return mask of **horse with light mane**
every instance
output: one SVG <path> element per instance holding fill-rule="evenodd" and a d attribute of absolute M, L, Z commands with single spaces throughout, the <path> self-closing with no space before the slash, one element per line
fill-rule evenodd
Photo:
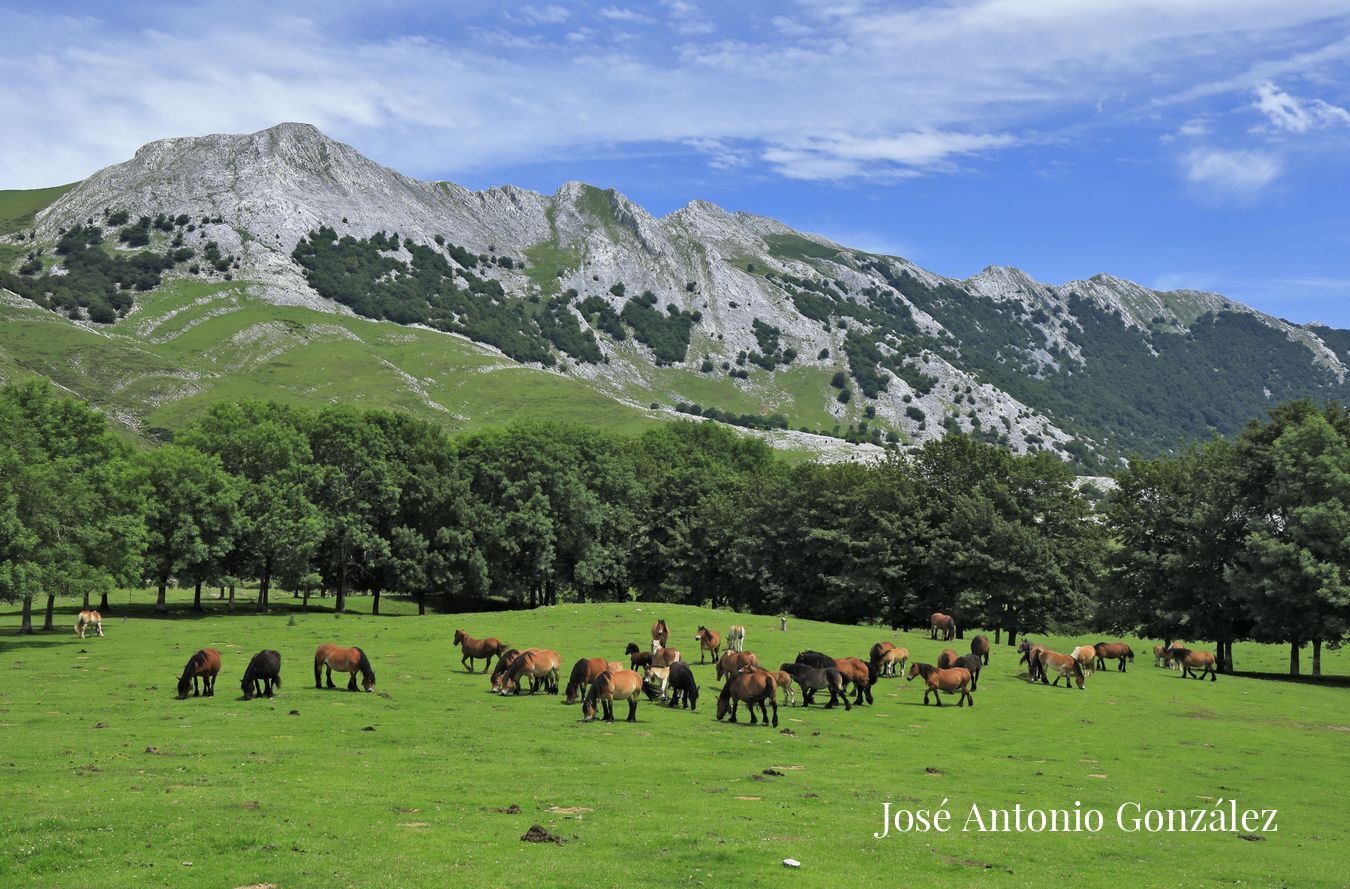
<path fill-rule="evenodd" d="M 75 630 L 79 638 L 86 638 L 86 631 L 91 629 L 97 632 L 98 637 L 103 637 L 104 633 L 101 624 L 101 614 L 96 610 L 81 610 L 78 615 Z"/>
<path fill-rule="evenodd" d="M 373 692 L 376 682 L 376 678 L 367 654 L 359 647 L 344 648 L 332 643 L 325 643 L 317 647 L 314 658 L 314 675 L 316 688 L 322 688 L 321 679 L 321 671 L 326 669 L 326 684 L 329 689 L 335 688 L 332 678 L 333 671 L 344 672 L 351 674 L 346 690 L 354 692 L 358 690 L 357 681 L 357 672 L 362 674 L 362 688 L 367 692 Z"/>
<path fill-rule="evenodd" d="M 700 664 L 705 663 L 704 654 L 712 653 L 714 660 L 718 659 L 721 646 L 721 636 L 717 631 L 709 629 L 704 626 L 700 625 L 694 638 L 700 645 Z"/>
<path fill-rule="evenodd" d="M 1090 678 L 1096 667 L 1097 655 L 1097 647 L 1089 645 L 1081 645 L 1076 647 L 1070 652 L 1070 656 L 1077 660 L 1082 667 L 1085 678 Z"/>
<path fill-rule="evenodd" d="M 744 650 L 745 628 L 741 625 L 733 625 L 729 630 L 727 636 L 727 650 L 732 651 L 739 652 Z"/>
<path fill-rule="evenodd" d="M 453 644 L 461 646 L 463 654 L 461 661 L 462 665 L 467 665 L 468 672 L 474 672 L 473 660 L 478 659 L 485 659 L 485 666 L 483 672 L 487 672 L 493 657 L 498 656 L 508 647 L 495 638 L 474 639 L 462 630 L 456 628 L 453 639 Z"/>
<path fill-rule="evenodd" d="M 923 702 L 927 706 L 930 693 L 939 707 L 943 706 L 940 692 L 959 692 L 958 707 L 962 707 L 967 700 L 973 708 L 974 702 L 968 686 L 972 680 L 970 672 L 963 668 L 941 669 L 925 663 L 916 662 L 911 664 L 906 681 L 911 681 L 918 676 L 922 676 L 926 686 Z"/>

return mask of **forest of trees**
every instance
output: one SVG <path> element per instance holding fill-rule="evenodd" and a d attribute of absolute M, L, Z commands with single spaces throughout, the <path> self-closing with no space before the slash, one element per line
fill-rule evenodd
<path fill-rule="evenodd" d="M 580 427 L 539 424 L 456 436 L 405 414 L 334 407 L 315 412 L 259 401 L 215 405 L 167 446 L 137 451 L 114 433 L 100 413 L 37 382 L 0 389 L 0 599 L 23 602 L 23 631 L 32 631 L 33 602 L 45 602 L 48 629 L 57 598 L 102 598 L 116 587 L 148 583 L 163 607 L 170 584 L 209 589 L 256 583 L 256 609 L 267 610 L 272 590 L 330 593 L 339 612 L 352 593 L 398 594 L 435 607 L 473 608 L 491 598 L 528 606 L 569 601 L 643 600 L 701 604 L 835 621 L 916 627 L 939 609 L 1010 644 L 1026 633 L 1103 631 L 1212 644 L 1222 656 L 1239 640 L 1288 643 L 1295 673 L 1301 649 L 1310 645 L 1316 674 L 1322 649 L 1340 645 L 1350 626 L 1350 417 L 1337 405 L 1288 402 L 1234 438 L 1205 441 L 1175 456 L 1133 461 L 1110 493 L 1080 488 L 1070 467 L 1044 452 L 1023 456 L 956 434 L 876 464 L 816 464 L 782 460 L 765 444 L 714 423 L 674 422 L 631 438 Z"/>

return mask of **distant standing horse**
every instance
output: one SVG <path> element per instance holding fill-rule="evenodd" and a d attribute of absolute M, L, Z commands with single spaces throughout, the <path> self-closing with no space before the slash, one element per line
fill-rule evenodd
<path fill-rule="evenodd" d="M 736 722 L 739 703 L 743 701 L 748 705 L 752 725 L 757 724 L 754 707 L 759 706 L 765 726 L 778 727 L 778 707 L 776 697 L 776 686 L 772 673 L 759 669 L 749 669 L 729 677 L 719 697 L 716 716 L 719 721 L 730 713 L 729 722 Z M 773 713 L 771 722 L 765 705 L 772 707 Z"/>
<path fill-rule="evenodd" d="M 972 680 L 970 672 L 962 668 L 940 669 L 929 664 L 916 662 L 911 665 L 906 681 L 911 681 L 917 676 L 922 676 L 926 685 L 926 689 L 923 701 L 924 705 L 928 704 L 929 695 L 932 694 L 938 706 L 942 706 L 940 692 L 959 692 L 958 707 L 963 706 L 967 700 L 973 708 L 974 704 L 973 698 L 968 687 Z"/>
<path fill-rule="evenodd" d="M 453 644 L 461 646 L 463 654 L 461 661 L 462 665 L 466 665 L 468 672 L 474 672 L 473 660 L 478 659 L 485 659 L 484 673 L 491 665 L 491 661 L 494 656 L 499 656 L 508 647 L 495 638 L 475 639 L 460 629 L 456 629 L 453 638 Z"/>
<path fill-rule="evenodd" d="M 704 654 L 711 653 L 715 661 L 718 657 L 721 647 L 721 636 L 717 631 L 708 629 L 704 626 L 700 625 L 694 639 L 700 643 L 700 664 L 705 663 Z"/>
<path fill-rule="evenodd" d="M 199 676 L 205 689 L 204 696 L 214 696 L 214 687 L 217 675 L 221 668 L 221 660 L 219 651 L 213 648 L 205 648 L 198 651 L 189 658 L 178 683 L 178 699 L 182 700 L 187 698 L 189 685 L 194 696 L 200 696 L 198 682 Z"/>
<path fill-rule="evenodd" d="M 745 629 L 743 625 L 733 625 L 729 630 L 727 637 L 727 650 L 736 652 L 740 652 L 744 650 Z"/>
<path fill-rule="evenodd" d="M 241 683 L 244 700 L 250 700 L 254 697 L 273 697 L 273 687 L 281 688 L 281 679 L 279 674 L 281 662 L 280 654 L 274 650 L 265 650 L 256 654 L 249 663 Z"/>
<path fill-rule="evenodd" d="M 942 632 L 941 641 L 950 641 L 955 638 L 956 630 L 956 625 L 953 617 L 936 611 L 930 618 L 930 638 L 938 639 L 938 632 Z"/>
<path fill-rule="evenodd" d="M 639 697 L 643 690 L 643 681 L 639 674 L 630 670 L 621 670 L 617 672 L 606 671 L 600 674 L 591 685 L 582 704 L 583 722 L 593 721 L 598 711 L 603 711 L 603 721 L 613 722 L 613 702 L 617 700 L 628 701 L 629 711 L 626 722 L 636 722 L 636 714 Z"/>
<path fill-rule="evenodd" d="M 953 649 L 947 648 L 942 650 L 939 656 L 937 665 L 938 669 L 950 669 L 956 662 L 959 657 L 958 653 Z"/>
<path fill-rule="evenodd" d="M 1203 680 L 1205 675 L 1209 675 L 1211 681 L 1217 681 L 1216 658 L 1212 653 L 1204 651 L 1190 650 L 1183 648 L 1172 648 L 1170 657 L 1182 667 L 1182 678 L 1188 677 Z M 1198 674 L 1193 671 L 1200 670 Z"/>
<path fill-rule="evenodd" d="M 971 653 L 981 656 L 983 665 L 988 665 L 990 653 L 990 642 L 986 635 L 981 634 L 974 637 L 971 642 Z"/>
<path fill-rule="evenodd" d="M 654 643 L 659 642 L 659 648 L 663 648 L 667 647 L 669 636 L 669 632 L 664 619 L 659 619 L 651 626 L 651 637 Z M 653 650 L 656 650 L 657 646 L 653 645 Z"/>
<path fill-rule="evenodd" d="M 723 653 L 717 662 L 716 677 L 719 681 L 725 676 L 730 676 L 744 669 L 758 666 L 757 656 L 752 652 L 736 652 L 728 651 Z"/>
<path fill-rule="evenodd" d="M 1053 685 L 1057 686 L 1061 679 L 1065 680 L 1065 686 L 1066 690 L 1070 688 L 1069 676 L 1071 676 L 1079 689 L 1084 691 L 1086 678 L 1081 663 L 1071 656 L 1055 652 L 1047 648 L 1039 647 L 1039 674 L 1042 684 Z M 1048 673 L 1053 671 L 1057 674 L 1053 684 L 1048 681 Z"/>
<path fill-rule="evenodd" d="M 1121 642 L 1110 643 L 1100 642 L 1094 645 L 1097 669 L 1105 669 L 1105 661 L 1109 659 L 1118 659 L 1118 672 L 1126 672 L 1126 660 L 1132 662 L 1134 658 L 1134 653 L 1128 644 Z"/>
<path fill-rule="evenodd" d="M 101 624 L 101 614 L 96 610 L 83 610 L 78 614 L 75 630 L 80 639 L 86 638 L 86 631 L 90 629 L 96 631 L 98 636 L 103 637 L 104 635 Z"/>
<path fill-rule="evenodd" d="M 317 647 L 314 658 L 314 669 L 315 687 L 320 689 L 324 687 L 321 681 L 321 672 L 326 669 L 326 684 L 328 689 L 336 688 L 332 678 L 333 671 L 349 673 L 350 677 L 347 690 L 353 692 L 358 691 L 357 672 L 361 673 L 362 679 L 361 687 L 367 692 L 373 692 L 376 682 L 376 677 L 367 655 L 362 649 L 357 647 L 345 648 L 332 643 L 325 643 Z"/>

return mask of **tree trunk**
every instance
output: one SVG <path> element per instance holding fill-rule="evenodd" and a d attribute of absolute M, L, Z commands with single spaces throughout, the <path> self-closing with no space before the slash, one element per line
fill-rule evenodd
<path fill-rule="evenodd" d="M 958 624 L 955 634 L 955 639 L 964 639 L 964 630 L 962 626 Z"/>
<path fill-rule="evenodd" d="M 53 614 L 55 597 L 54 593 L 47 596 L 44 623 L 42 628 L 45 632 L 54 630 Z"/>
<path fill-rule="evenodd" d="M 1314 639 L 1312 643 L 1312 651 L 1313 655 L 1312 666 L 1312 675 L 1319 678 L 1322 674 L 1321 671 L 1321 647 L 1322 641 L 1319 639 Z"/>
<path fill-rule="evenodd" d="M 167 611 L 166 591 L 167 585 L 167 576 L 161 575 L 158 585 L 158 590 L 157 601 L 154 610 L 162 613 Z"/>
<path fill-rule="evenodd" d="M 341 566 L 338 586 L 336 592 L 335 612 L 342 613 L 345 611 L 345 601 L 347 589 L 347 568 L 346 559 L 344 558 Z"/>
<path fill-rule="evenodd" d="M 1001 627 L 996 627 L 995 632 L 995 638 L 994 643 L 995 645 L 1000 644 L 1001 640 Z"/>
<path fill-rule="evenodd" d="M 31 612 L 32 600 L 31 596 L 25 595 L 22 601 L 22 620 L 20 634 L 27 635 L 35 633 L 32 623 L 32 616 Z"/>
<path fill-rule="evenodd" d="M 231 613 L 234 613 L 235 609 L 235 587 L 232 583 L 229 587 L 228 608 Z"/>
<path fill-rule="evenodd" d="M 308 608 L 308 604 L 310 597 L 310 591 L 308 587 L 306 587 L 303 592 L 302 605 L 302 613 L 307 612 Z"/>
<path fill-rule="evenodd" d="M 216 598 L 219 600 L 225 600 L 225 588 L 222 584 L 219 589 L 218 594 Z"/>
<path fill-rule="evenodd" d="M 195 585 L 193 610 L 199 612 L 203 611 L 201 600 L 202 583 L 199 579 Z"/>
<path fill-rule="evenodd" d="M 417 596 L 418 612 L 419 616 L 425 615 L 425 592 L 419 592 Z"/>
<path fill-rule="evenodd" d="M 379 615 L 380 601 L 380 589 L 377 585 L 372 591 L 373 599 L 371 615 Z"/>
<path fill-rule="evenodd" d="M 83 610 L 90 610 L 89 593 L 86 587 L 83 596 Z"/>
<path fill-rule="evenodd" d="M 267 607 L 267 593 L 270 583 L 271 570 L 269 561 L 265 566 L 259 581 L 259 590 L 256 602 L 256 611 L 261 612 L 266 611 Z"/>
<path fill-rule="evenodd" d="M 1015 646 L 1017 633 L 1016 629 L 1011 628 L 1008 630 L 1007 643 L 1010 647 Z"/>
<path fill-rule="evenodd" d="M 1290 657 L 1290 676 L 1296 676 L 1300 675 L 1300 668 L 1299 653 L 1300 643 L 1296 641 L 1291 642 Z"/>
<path fill-rule="evenodd" d="M 100 613 L 109 613 L 112 609 L 108 597 L 108 593 L 106 590 L 101 593 L 101 601 L 99 609 Z"/>

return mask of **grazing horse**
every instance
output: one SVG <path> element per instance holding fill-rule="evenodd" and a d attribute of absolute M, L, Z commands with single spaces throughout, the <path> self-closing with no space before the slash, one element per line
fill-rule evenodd
<path fill-rule="evenodd" d="M 682 706 L 696 712 L 699 690 L 690 667 L 682 661 L 671 664 L 668 669 L 667 688 L 670 694 L 669 707 Z"/>
<path fill-rule="evenodd" d="M 1154 663 L 1155 668 L 1162 666 L 1171 669 L 1169 649 L 1161 645 L 1153 645 Z"/>
<path fill-rule="evenodd" d="M 736 722 L 739 703 L 743 701 L 748 705 L 752 725 L 757 724 L 754 707 L 758 704 L 765 726 L 778 727 L 778 707 L 776 697 L 776 686 L 772 673 L 759 669 L 748 669 L 729 677 L 719 696 L 716 715 L 720 722 L 730 710 L 730 722 Z M 773 713 L 771 722 L 765 705 L 772 707 Z"/>
<path fill-rule="evenodd" d="M 971 653 L 981 656 L 983 665 L 988 665 L 991 646 L 988 638 L 985 634 L 981 634 L 974 637 L 971 642 Z"/>
<path fill-rule="evenodd" d="M 357 692 L 357 672 L 361 673 L 363 691 L 373 692 L 376 682 L 376 677 L 366 653 L 358 647 L 344 648 L 332 643 L 325 643 L 317 647 L 314 658 L 314 675 L 316 688 L 322 688 L 320 677 L 321 671 L 326 670 L 326 684 L 329 689 L 335 688 L 332 678 L 333 671 L 350 673 L 347 691 Z"/>
<path fill-rule="evenodd" d="M 1065 686 L 1066 690 L 1070 688 L 1069 678 L 1071 675 L 1079 690 L 1085 690 L 1086 677 L 1081 663 L 1071 656 L 1055 652 L 1042 646 L 1039 650 L 1039 658 L 1040 666 L 1039 673 L 1042 684 L 1052 684 L 1057 686 L 1061 679 L 1065 680 Z M 1053 683 L 1048 682 L 1048 672 L 1056 672 L 1056 678 Z"/>
<path fill-rule="evenodd" d="M 940 692 L 959 692 L 958 707 L 963 706 L 967 700 L 974 706 L 973 698 L 968 687 L 972 680 L 970 672 L 963 668 L 941 669 L 928 664 L 916 662 L 910 665 L 907 681 L 911 681 L 917 676 L 923 676 L 926 686 L 923 702 L 927 706 L 930 693 L 940 708 L 942 705 Z"/>
<path fill-rule="evenodd" d="M 715 661 L 718 657 L 721 646 L 721 637 L 719 633 L 700 625 L 694 639 L 700 643 L 700 665 L 705 662 L 704 657 L 705 653 L 711 653 Z"/>
<path fill-rule="evenodd" d="M 280 668 L 281 662 L 280 654 L 274 650 L 264 650 L 254 655 L 247 667 L 240 686 L 245 700 L 250 700 L 254 697 L 273 697 L 273 687 L 281 688 Z"/>
<path fill-rule="evenodd" d="M 643 690 L 643 681 L 639 674 L 631 670 L 623 670 L 612 672 L 607 670 L 601 673 L 591 685 L 582 704 L 583 722 L 593 721 L 598 710 L 603 711 L 602 721 L 613 722 L 613 704 L 615 700 L 628 701 L 629 711 L 626 722 L 635 722 L 639 696 Z"/>
<path fill-rule="evenodd" d="M 983 665 L 979 654 L 973 652 L 957 659 L 952 666 L 965 669 L 971 673 L 971 682 L 970 689 L 972 692 L 978 689 L 978 681 Z"/>
<path fill-rule="evenodd" d="M 826 654 L 812 650 L 808 650 L 799 653 L 796 659 L 795 663 L 811 666 L 820 669 L 827 669 L 836 668 L 836 659 Z"/>
<path fill-rule="evenodd" d="M 821 668 L 801 663 L 784 664 L 780 668 L 781 672 L 787 673 L 802 690 L 802 707 L 810 706 L 814 699 L 815 692 L 822 689 L 829 690 L 830 700 L 825 709 L 833 708 L 837 702 L 842 701 L 846 711 L 851 710 L 851 705 L 845 692 L 843 678 L 836 667 Z"/>
<path fill-rule="evenodd" d="M 498 690 L 505 672 L 513 661 L 523 652 L 519 649 L 512 648 L 502 653 L 498 658 L 497 663 L 492 671 L 490 679 L 490 684 L 493 691 Z"/>
<path fill-rule="evenodd" d="M 874 703 L 871 687 L 871 674 L 867 664 L 857 657 L 846 657 L 835 660 L 835 666 L 845 683 L 852 683 L 855 691 L 854 705 L 859 706 L 864 702 L 864 698 L 869 705 Z"/>
<path fill-rule="evenodd" d="M 771 671 L 777 688 L 783 692 L 784 705 L 795 705 L 796 697 L 792 677 L 786 672 L 781 670 L 779 671 Z"/>
<path fill-rule="evenodd" d="M 947 648 L 942 651 L 939 656 L 937 666 L 938 669 L 950 669 L 955 663 L 959 657 L 958 653 L 953 649 Z"/>
<path fill-rule="evenodd" d="M 745 628 L 741 625 L 733 625 L 729 630 L 727 636 L 727 650 L 732 651 L 739 652 L 744 650 Z"/>
<path fill-rule="evenodd" d="M 1211 681 L 1217 681 L 1216 658 L 1211 652 L 1181 648 L 1173 648 L 1171 652 L 1171 658 L 1179 664 L 1183 672 L 1181 678 L 1192 678 L 1203 680 L 1205 675 L 1209 675 Z M 1194 671 L 1199 670 L 1198 675 Z"/>
<path fill-rule="evenodd" d="M 667 647 L 669 636 L 669 632 L 664 619 L 659 619 L 651 626 L 651 637 L 654 642 L 659 642 L 659 648 L 663 648 Z"/>
<path fill-rule="evenodd" d="M 753 652 L 737 652 L 727 651 L 722 654 L 716 665 L 716 677 L 719 681 L 725 676 L 729 676 L 747 668 L 758 667 L 758 658 Z"/>
<path fill-rule="evenodd" d="M 1122 642 L 1109 643 L 1105 642 L 1099 642 L 1094 645 L 1097 669 L 1105 669 L 1105 661 L 1109 659 L 1118 659 L 1118 672 L 1126 672 L 1126 660 L 1133 662 L 1134 654 L 1130 646 Z"/>
<path fill-rule="evenodd" d="M 101 614 L 96 610 L 81 610 L 78 615 L 75 627 L 75 632 L 81 639 L 85 638 L 86 630 L 93 629 L 100 637 L 104 636 L 101 624 Z"/>
<path fill-rule="evenodd" d="M 566 697 L 564 703 L 569 705 L 576 704 L 580 696 L 591 683 L 602 673 L 609 669 L 608 662 L 603 658 L 594 658 L 588 659 L 582 658 L 577 661 L 572 670 L 566 690 Z"/>
<path fill-rule="evenodd" d="M 456 629 L 453 638 L 453 644 L 461 646 L 463 654 L 461 663 L 467 666 L 468 672 L 474 672 L 473 660 L 478 659 L 485 659 L 484 673 L 488 669 L 494 656 L 500 656 L 507 647 L 496 638 L 474 639 L 460 629 Z"/>
<path fill-rule="evenodd" d="M 217 675 L 221 668 L 221 660 L 219 651 L 213 648 L 205 648 L 198 651 L 189 658 L 178 683 L 178 700 L 187 699 L 189 684 L 194 696 L 200 696 L 198 688 L 198 679 L 200 676 L 205 689 L 204 696 L 214 696 L 214 688 Z"/>
<path fill-rule="evenodd" d="M 1097 650 L 1095 646 L 1084 645 L 1075 647 L 1070 653 L 1070 656 L 1077 660 L 1082 667 L 1085 679 L 1090 677 L 1096 668 Z"/>
<path fill-rule="evenodd" d="M 893 677 L 904 671 L 909 658 L 909 651 L 905 648 L 897 647 L 889 642 L 879 642 L 872 647 L 869 659 L 869 670 L 873 684 L 880 678 L 888 676 Z"/>
<path fill-rule="evenodd" d="M 560 672 L 561 658 L 556 651 L 545 649 L 528 649 L 513 661 L 504 674 L 500 690 L 501 695 L 519 694 L 521 678 L 527 676 L 542 683 L 546 693 L 556 695 L 558 691 L 558 677 Z M 537 684 L 532 682 L 531 691 L 532 696 L 537 690 Z"/>
<path fill-rule="evenodd" d="M 1029 638 L 1024 638 L 1017 648 L 1020 653 L 1019 663 L 1026 663 L 1028 667 L 1028 680 L 1035 682 L 1039 677 L 1040 664 L 1039 657 L 1040 650 L 1045 646 L 1032 642 Z"/>
<path fill-rule="evenodd" d="M 942 631 L 942 641 L 950 641 L 955 638 L 956 628 L 954 617 L 935 611 L 930 618 L 930 638 L 938 640 L 938 632 Z"/>

